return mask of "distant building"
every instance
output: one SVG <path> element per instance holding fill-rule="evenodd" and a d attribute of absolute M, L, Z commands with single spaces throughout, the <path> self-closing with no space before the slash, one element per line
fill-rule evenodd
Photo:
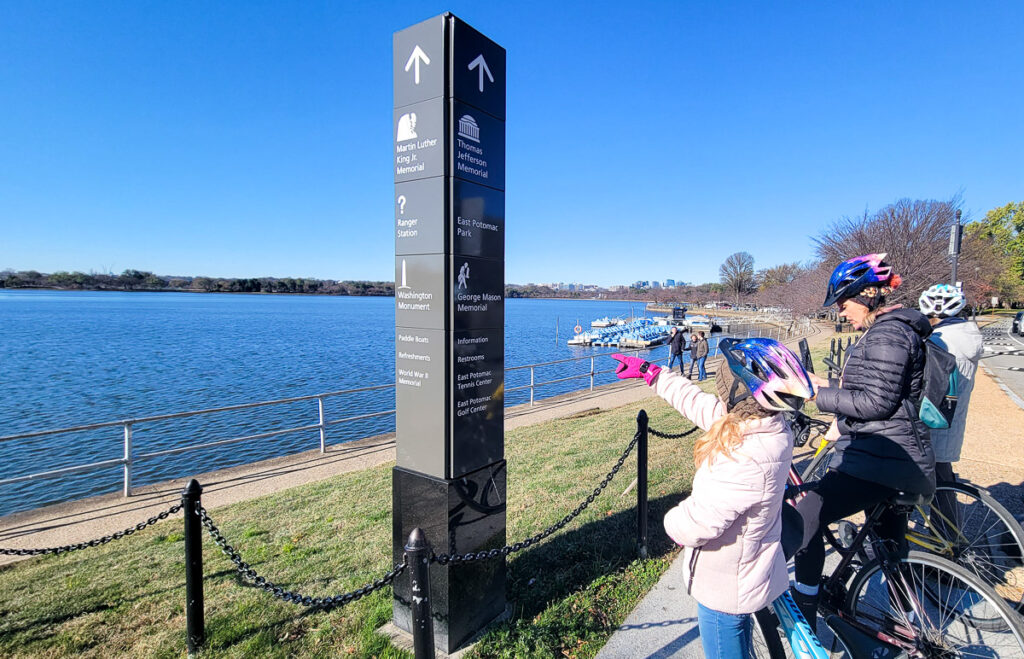
<path fill-rule="evenodd" d="M 651 282 L 651 288 L 655 289 L 659 289 L 661 288 L 661 284 L 656 280 L 655 280 Z"/>
<path fill-rule="evenodd" d="M 664 285 L 667 288 L 673 288 L 677 285 L 674 279 L 666 279 Z"/>

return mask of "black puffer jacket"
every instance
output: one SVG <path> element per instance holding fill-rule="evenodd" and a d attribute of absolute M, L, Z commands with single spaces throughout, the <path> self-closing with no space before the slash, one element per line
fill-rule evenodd
<path fill-rule="evenodd" d="M 919 420 L 917 412 L 921 395 L 925 357 L 923 341 L 932 333 L 927 318 L 915 310 L 899 309 L 881 315 L 849 352 L 842 376 L 842 385 L 820 389 L 816 399 L 817 407 L 824 412 L 836 414 L 841 435 L 836 447 L 838 459 L 833 459 L 833 467 L 852 476 L 904 491 L 931 495 L 935 489 L 935 461 L 927 426 Z"/>

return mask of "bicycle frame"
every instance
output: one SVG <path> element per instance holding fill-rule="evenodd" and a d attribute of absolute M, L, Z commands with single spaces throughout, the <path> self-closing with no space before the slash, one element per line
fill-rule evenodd
<path fill-rule="evenodd" d="M 787 592 L 771 603 L 795 657 L 799 659 L 829 659 L 829 654 L 821 644 L 807 621 L 801 613 L 791 595 Z"/>
<path fill-rule="evenodd" d="M 894 591 L 893 582 L 901 585 L 912 611 L 917 618 L 928 625 L 934 625 L 898 567 L 899 560 L 894 560 L 886 547 L 873 533 L 874 526 L 886 508 L 886 504 L 877 504 L 870 512 L 867 519 L 847 549 L 837 550 L 841 557 L 839 565 L 822 584 L 823 599 L 822 604 L 847 624 L 867 635 L 911 653 L 917 649 L 918 634 L 914 628 L 901 626 L 891 631 L 906 638 L 897 637 L 882 629 L 872 628 L 846 615 L 843 600 L 846 591 L 844 574 L 846 575 L 858 553 L 870 536 L 889 584 L 890 596 L 897 603 L 900 596 Z"/>
<path fill-rule="evenodd" d="M 950 556 L 954 555 L 954 544 L 945 538 L 937 528 L 932 519 L 932 515 L 937 515 L 945 526 L 956 532 L 958 539 L 966 543 L 967 539 L 962 533 L 957 525 L 950 520 L 932 505 L 927 512 L 922 505 L 915 507 L 931 532 L 931 535 L 908 530 L 906 536 L 907 540 L 933 553 Z"/>
<path fill-rule="evenodd" d="M 902 586 L 914 613 L 920 620 L 932 624 L 923 607 L 914 595 L 903 574 L 897 569 L 888 551 L 871 531 L 885 509 L 885 504 L 879 504 L 870 510 L 866 520 L 848 547 L 844 548 L 834 544 L 834 548 L 841 557 L 839 565 L 822 583 L 821 588 L 823 594 L 822 603 L 849 626 L 871 637 L 910 652 L 916 650 L 917 634 L 913 628 L 900 628 L 899 632 L 906 635 L 905 639 L 894 636 L 881 629 L 875 629 L 847 616 L 844 611 L 845 581 L 850 569 L 860 550 L 871 535 L 873 544 L 883 564 L 883 569 L 891 585 L 896 578 Z M 790 482 L 798 487 L 804 484 L 795 468 L 790 467 Z M 890 597 L 897 597 L 890 584 Z M 795 496 L 801 498 L 807 494 L 801 492 Z"/>
<path fill-rule="evenodd" d="M 954 555 L 954 544 L 944 537 L 933 520 L 932 515 L 937 515 L 940 521 L 949 529 L 955 532 L 959 540 L 966 543 L 966 538 L 955 523 L 944 515 L 932 505 L 927 512 L 923 506 L 915 506 L 931 533 L 926 534 L 908 529 L 907 540 L 929 552 L 949 557 Z M 831 449 L 832 442 L 824 437 L 820 437 L 818 446 L 812 456 L 812 460 Z M 797 485 L 804 483 L 792 469 L 790 481 Z"/>

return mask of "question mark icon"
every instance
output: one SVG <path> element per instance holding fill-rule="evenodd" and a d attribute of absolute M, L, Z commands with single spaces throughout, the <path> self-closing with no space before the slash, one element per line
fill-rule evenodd
<path fill-rule="evenodd" d="M 397 200 L 401 216 L 404 215 L 404 208 L 406 204 L 407 200 L 405 195 L 400 195 Z"/>

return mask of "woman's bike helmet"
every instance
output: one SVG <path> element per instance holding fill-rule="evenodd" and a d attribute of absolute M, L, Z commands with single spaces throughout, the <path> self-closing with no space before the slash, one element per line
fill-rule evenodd
<path fill-rule="evenodd" d="M 966 305 L 966 299 L 961 289 L 953 285 L 947 284 L 937 284 L 924 291 L 919 298 L 919 306 L 922 313 L 929 316 L 946 317 L 952 317 L 958 315 Z"/>
<path fill-rule="evenodd" d="M 855 298 L 868 287 L 881 287 L 887 284 L 893 276 L 892 266 L 883 261 L 887 253 L 879 253 L 855 257 L 840 263 L 833 272 L 829 281 L 824 307 L 833 306 L 839 299 Z"/>
<path fill-rule="evenodd" d="M 721 339 L 719 345 L 732 373 L 743 382 L 758 404 L 769 410 L 782 412 L 799 410 L 805 400 L 814 397 L 814 388 L 798 357 L 788 348 L 776 340 L 765 338 L 749 338 L 744 340 L 730 339 Z"/>

